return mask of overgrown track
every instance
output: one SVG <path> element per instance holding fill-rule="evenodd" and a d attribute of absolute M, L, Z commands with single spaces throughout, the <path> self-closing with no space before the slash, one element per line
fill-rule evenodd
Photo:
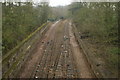
<path fill-rule="evenodd" d="M 77 74 L 74 62 L 73 62 L 74 60 L 72 56 L 72 52 L 70 48 L 69 37 L 69 32 L 67 28 L 68 28 L 68 23 L 62 22 L 62 26 L 61 24 L 58 28 L 54 29 L 56 31 L 53 31 L 51 37 L 49 37 L 47 42 L 44 42 L 45 46 L 43 53 L 39 62 L 35 67 L 36 67 L 33 72 L 31 76 L 33 78 L 73 78 L 77 77 Z"/>
<path fill-rule="evenodd" d="M 30 59 L 31 59 L 30 61 L 26 62 L 25 68 L 18 77 L 24 78 L 28 77 L 26 78 L 80 78 L 79 72 L 80 70 L 77 63 L 79 62 L 80 63 L 82 61 L 75 61 L 80 59 L 77 58 L 79 57 L 75 57 L 77 53 L 77 55 L 82 54 L 78 51 L 76 54 L 73 47 L 70 46 L 72 46 L 71 41 L 71 36 L 70 25 L 68 20 L 63 20 L 65 21 L 59 21 L 52 25 L 47 32 L 46 32 L 44 37 L 40 43 L 40 44 L 37 49 L 36 52 L 34 52 Z M 85 62 L 85 60 L 83 60 L 82 64 L 80 66 L 86 65 L 84 66 L 86 67 L 84 68 L 81 67 L 81 70 L 84 71 L 84 69 L 88 68 L 87 64 Z M 78 44 L 74 41 L 73 40 L 73 44 Z M 79 48 L 77 45 L 77 49 L 79 49 Z M 79 56 L 82 57 L 84 56 Z M 86 76 L 88 75 L 83 75 Z M 85 58 L 81 58 L 83 59 Z M 75 59 L 76 58 L 78 59 Z"/>

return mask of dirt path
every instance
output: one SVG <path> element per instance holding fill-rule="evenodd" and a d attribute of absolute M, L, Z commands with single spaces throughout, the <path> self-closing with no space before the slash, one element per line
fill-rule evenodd
<path fill-rule="evenodd" d="M 62 21 L 58 21 L 49 28 L 49 30 L 48 30 L 40 43 L 39 45 L 38 43 L 37 49 L 32 55 L 28 61 L 26 63 L 21 71 L 20 75 L 17 77 L 24 78 L 93 78 L 92 72 L 91 72 L 86 60 L 86 59 L 83 54 L 79 47 L 78 43 L 76 42 L 75 37 L 73 34 L 72 30 L 72 26 L 70 25 L 68 20 L 64 20 Z"/>

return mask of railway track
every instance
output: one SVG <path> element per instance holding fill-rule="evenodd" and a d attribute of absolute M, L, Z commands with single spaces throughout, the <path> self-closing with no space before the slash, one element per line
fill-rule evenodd
<path fill-rule="evenodd" d="M 41 48 L 35 53 L 33 54 L 35 54 L 39 56 L 39 57 L 36 63 L 34 63 L 34 69 L 31 69 L 30 74 L 31 74 L 30 76 L 28 75 L 29 78 L 80 78 L 80 72 L 78 71 L 82 70 L 82 66 L 81 69 L 77 66 L 79 66 L 75 56 L 78 54 L 79 56 L 79 52 L 77 53 L 76 54 L 73 47 L 70 46 L 72 46 L 71 41 L 71 32 L 69 28 L 70 28 L 69 21 L 65 20 L 63 21 L 59 21 L 58 23 L 54 24 L 53 25 L 48 31 L 44 37 L 39 48 Z M 86 65 L 86 63 L 84 63 L 84 59 L 82 63 Z M 28 62 L 31 63 L 28 65 L 32 65 L 33 63 Z M 25 72 L 26 76 L 28 72 Z M 34 57 L 32 60 L 33 60 L 36 58 Z M 77 56 L 77 60 L 79 60 L 78 58 Z M 80 55 L 79 57 L 81 57 Z"/>
<path fill-rule="evenodd" d="M 69 36 L 68 23 L 63 23 L 61 27 L 54 29 L 57 30 L 52 33 L 53 36 L 49 37 L 47 42 L 42 43 L 45 44 L 44 51 L 43 49 L 42 55 L 39 61 L 35 66 L 35 68 L 32 73 L 31 76 L 33 78 L 77 78 L 77 71 L 75 66 L 73 57 L 72 52 L 70 48 L 70 41 Z"/>

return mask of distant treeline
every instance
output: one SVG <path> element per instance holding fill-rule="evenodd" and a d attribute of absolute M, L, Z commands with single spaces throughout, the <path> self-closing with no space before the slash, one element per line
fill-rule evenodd
<path fill-rule="evenodd" d="M 2 36 L 2 42 L 3 40 L 2 47 L 3 55 L 12 49 L 17 45 L 24 39 L 32 32 L 42 25 L 42 24 L 46 22 L 48 18 L 48 14 L 49 8 L 47 3 L 40 3 L 36 5 L 32 4 L 34 3 L 28 2 L 23 2 L 25 3 L 18 2 L 14 3 L 6 2 L 8 3 L 4 2 L 6 3 L 2 3 L 2 33 L 3 31 Z"/>
<path fill-rule="evenodd" d="M 118 11 L 118 5 L 120 5 L 120 4 L 116 2 L 117 3 L 109 2 L 93 2 L 89 3 L 83 2 L 84 3 L 77 2 L 79 3 L 74 3 L 69 6 L 72 7 L 68 10 L 71 12 L 71 16 L 72 16 L 74 22 L 79 30 L 83 33 L 85 33 L 90 36 L 93 37 L 93 40 L 97 40 L 97 41 L 110 44 L 115 45 L 119 44 L 118 43 L 118 16 L 119 18 L 118 14 L 119 14 Z"/>

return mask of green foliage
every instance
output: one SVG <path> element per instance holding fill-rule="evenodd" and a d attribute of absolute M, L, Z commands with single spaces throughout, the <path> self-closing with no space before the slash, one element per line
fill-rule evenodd
<path fill-rule="evenodd" d="M 103 52 L 101 56 L 98 57 L 105 57 L 105 59 L 109 65 L 114 67 L 118 67 L 118 63 L 119 63 L 118 57 L 120 53 L 118 46 L 120 44 L 118 38 L 118 24 L 120 20 L 117 19 L 120 19 L 119 16 L 120 15 L 118 11 L 120 11 L 120 7 L 118 7 L 120 3 L 106 2 L 94 2 L 89 3 L 83 2 L 84 3 L 78 2 L 80 3 L 74 3 L 71 5 L 70 6 L 69 13 L 78 30 L 79 31 L 83 34 L 85 34 L 89 36 L 88 41 L 100 47 L 101 53 L 103 49 L 104 50 L 104 54 Z M 98 44 L 102 44 L 102 46 L 100 45 Z M 99 53 L 96 54 L 99 54 L 100 52 Z"/>
<path fill-rule="evenodd" d="M 105 2 L 99 3 L 101 2 L 97 3 L 99 2 L 91 3 L 82 3 L 78 2 L 80 3 L 74 3 L 69 7 L 71 7 L 70 9 L 71 15 L 73 19 L 73 20 L 77 27 L 82 33 L 87 32 L 88 32 L 90 36 L 91 35 L 92 38 L 93 36 L 93 40 L 99 39 L 97 40 L 104 43 L 112 44 L 116 44 L 114 45 L 118 44 L 118 11 L 117 13 L 118 8 L 117 3 L 111 3 Z"/>
<path fill-rule="evenodd" d="M 3 43 L 2 45 L 3 49 L 3 55 L 12 49 L 17 45 L 32 32 L 34 31 L 41 25 L 47 21 L 49 8 L 48 9 L 48 4 L 41 4 L 34 6 L 33 5 L 33 4 L 29 2 L 25 3 L 25 2 L 23 3 L 20 2 L 16 3 L 2 3 L 2 26 L 3 26 L 2 30 L 3 34 L 2 35 L 3 39 L 2 37 Z"/>
<path fill-rule="evenodd" d="M 112 54 L 120 54 L 120 49 L 118 47 L 114 47 L 112 48 L 108 51 Z"/>

